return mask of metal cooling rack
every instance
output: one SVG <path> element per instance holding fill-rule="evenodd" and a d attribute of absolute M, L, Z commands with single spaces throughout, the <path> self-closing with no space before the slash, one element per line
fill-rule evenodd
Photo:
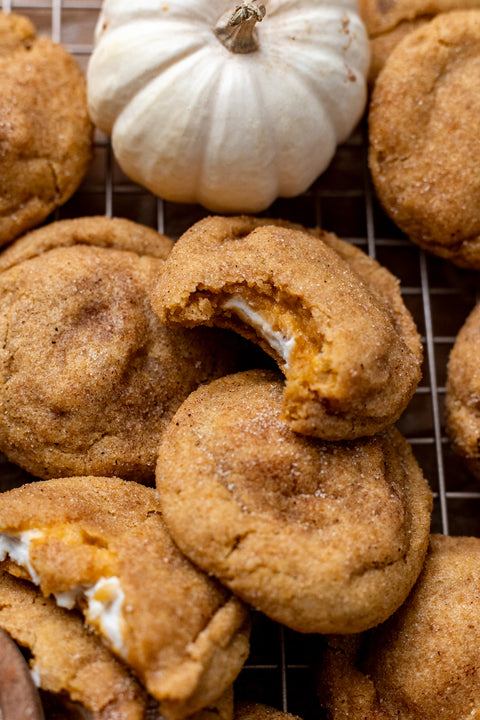
<path fill-rule="evenodd" d="M 479 284 L 476 273 L 461 270 L 420 250 L 406 239 L 380 209 L 371 186 L 366 159 L 366 125 L 365 120 L 346 144 L 340 147 L 330 167 L 306 194 L 294 199 L 278 200 L 265 214 L 302 223 L 307 226 L 318 225 L 359 246 L 399 277 L 404 298 L 422 335 L 425 357 L 422 383 L 397 426 L 408 439 L 434 493 L 432 531 L 455 535 L 480 535 L 480 488 L 451 451 L 443 430 L 443 415 L 447 359 L 457 333 L 478 297 Z M 317 702 L 315 688 L 315 668 L 321 641 L 317 636 L 302 636 L 279 626 L 256 612 L 254 619 L 251 655 L 236 684 L 236 698 L 263 702 L 299 715 L 306 720 L 318 720 L 322 715 Z M 95 158 L 90 172 L 73 198 L 50 219 L 99 214 L 118 215 L 154 227 L 174 238 L 207 213 L 201 207 L 189 205 L 179 206 L 162 201 L 129 180 L 115 163 L 107 137 L 97 132 Z M 95 0 L 55 0 L 48 2 L 41 0 L 0 0 L 0 8 L 5 12 L 15 12 L 29 16 L 40 34 L 45 34 L 66 46 L 85 70 L 92 48 L 93 30 L 102 3 Z M 26 478 L 21 470 L 4 461 L 1 467 L 0 490 L 19 484 Z"/>

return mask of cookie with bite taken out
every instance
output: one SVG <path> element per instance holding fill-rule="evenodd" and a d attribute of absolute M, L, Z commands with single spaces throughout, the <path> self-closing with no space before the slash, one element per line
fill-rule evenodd
<path fill-rule="evenodd" d="M 397 279 L 359 249 L 326 232 L 315 233 L 281 221 L 240 216 L 205 218 L 188 229 L 175 244 L 153 286 L 151 297 L 152 307 L 162 322 L 172 327 L 216 326 L 230 329 L 257 343 L 276 360 L 286 379 L 283 408 L 284 417 L 295 431 L 329 440 L 350 439 L 375 433 L 396 421 L 410 401 L 421 376 L 422 346 L 413 319 L 403 303 Z"/>

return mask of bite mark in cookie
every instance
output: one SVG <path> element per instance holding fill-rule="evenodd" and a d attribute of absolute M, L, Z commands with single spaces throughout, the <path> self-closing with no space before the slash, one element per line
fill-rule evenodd
<path fill-rule="evenodd" d="M 276 360 L 286 377 L 284 404 L 285 418 L 297 432 L 335 440 L 373 434 L 398 419 L 415 391 L 421 372 L 422 349 L 415 325 L 402 300 L 397 280 L 365 254 L 327 233 L 312 233 L 291 224 L 247 217 L 228 218 L 212 217 L 195 224 L 175 244 L 152 290 L 152 307 L 162 321 L 174 327 L 215 326 L 231 329 L 257 343 Z"/>

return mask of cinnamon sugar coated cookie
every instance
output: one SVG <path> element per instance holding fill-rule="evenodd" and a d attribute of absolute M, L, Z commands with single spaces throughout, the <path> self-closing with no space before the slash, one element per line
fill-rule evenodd
<path fill-rule="evenodd" d="M 446 392 L 446 429 L 453 448 L 465 461 L 471 472 L 480 480 L 480 409 L 479 404 L 480 386 L 480 304 L 479 302 L 472 311 L 458 334 L 450 354 L 448 365 Z"/>
<path fill-rule="evenodd" d="M 179 720 L 211 704 L 229 688 L 241 669 L 248 653 L 250 624 L 248 611 L 239 599 L 191 564 L 172 541 L 163 522 L 155 490 L 136 483 L 115 478 L 78 477 L 34 482 L 0 495 L 0 553 L 9 572 L 34 582 L 46 597 L 53 596 L 61 607 L 81 609 L 86 621 L 120 659 L 130 666 L 150 693 L 158 700 L 160 713 L 168 720 Z"/>
<path fill-rule="evenodd" d="M 175 327 L 182 326 L 212 325 L 232 329 L 257 343 L 276 360 L 285 375 L 284 414 L 291 427 L 298 432 L 333 440 L 372 434 L 396 421 L 412 397 L 421 376 L 422 348 L 416 327 L 402 300 L 397 280 L 374 260 L 327 232 L 315 234 L 283 222 L 242 216 L 233 218 L 211 217 L 196 223 L 180 237 L 169 256 L 152 292 L 152 306 L 162 322 Z"/>
<path fill-rule="evenodd" d="M 149 306 L 150 289 L 173 243 L 154 230 L 123 219 L 93 217 L 55 222 L 21 237 L 0 255 L 0 332 L 3 339 L 0 354 L 0 449 L 7 457 L 37 477 L 46 478 L 76 474 L 119 475 L 139 481 L 152 482 L 159 436 L 182 401 L 199 383 L 236 368 L 235 342 L 215 330 L 171 330 L 160 323 Z"/>
<path fill-rule="evenodd" d="M 0 625 L 22 647 L 29 650 L 31 670 L 40 689 L 58 696 L 65 696 L 76 706 L 91 713 L 92 720 L 144 720 L 147 706 L 146 693 L 128 670 L 105 646 L 101 640 L 87 629 L 79 615 L 58 607 L 52 598 L 46 598 L 28 582 L 14 577 L 0 569 Z"/>
<path fill-rule="evenodd" d="M 0 13 L 0 245 L 7 243 L 25 231 L 41 223 L 54 209 L 68 200 L 77 188 L 85 175 L 92 159 L 93 143 L 93 128 L 87 110 L 85 77 L 79 66 L 65 48 L 45 37 L 36 37 L 32 23 L 24 16 Z"/>
<path fill-rule="evenodd" d="M 160 504 L 167 525 L 177 545 L 200 567 L 217 577 L 235 593 L 273 619 L 297 631 L 310 633 L 357 632 L 382 622 L 403 602 L 421 569 L 430 529 L 431 493 L 406 441 L 395 429 L 356 442 L 328 443 L 294 433 L 281 418 L 283 384 L 277 372 L 254 370 L 221 378 L 199 388 L 187 398 L 175 415 L 160 444 L 156 476 Z"/>
<path fill-rule="evenodd" d="M 399 43 L 389 58 L 377 80 L 371 100 L 369 118 L 369 159 L 374 185 L 382 205 L 395 223 L 414 242 L 435 254 L 448 259 L 462 267 L 480 269 L 480 216 L 477 211 L 480 181 L 480 10 L 466 10 L 441 14 L 421 28 L 411 33 Z"/>
<path fill-rule="evenodd" d="M 478 598 L 480 590 L 480 539 L 472 537 L 455 537 L 432 535 L 424 569 L 406 602 L 386 623 L 363 635 L 346 638 L 328 638 L 329 649 L 324 653 L 320 676 L 320 698 L 331 720 L 414 720 L 465 720 L 480 716 L 480 690 L 478 648 L 480 641 L 480 625 L 478 611 Z"/>
<path fill-rule="evenodd" d="M 480 0 L 359 0 L 359 8 L 369 36 L 372 53 L 369 75 L 370 83 L 375 80 L 389 55 L 401 39 L 414 30 L 424 25 L 440 13 L 461 9 L 480 9 Z"/>

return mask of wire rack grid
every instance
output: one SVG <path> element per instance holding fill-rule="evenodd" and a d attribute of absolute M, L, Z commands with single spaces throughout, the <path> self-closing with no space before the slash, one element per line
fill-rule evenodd
<path fill-rule="evenodd" d="M 448 356 L 458 331 L 478 298 L 478 274 L 460 269 L 417 248 L 390 222 L 377 202 L 369 177 L 367 158 L 367 129 L 365 118 L 349 140 L 339 148 L 329 168 L 305 194 L 295 199 L 279 199 L 265 214 L 323 228 L 360 247 L 400 278 L 403 297 L 419 328 L 424 346 L 423 378 L 409 406 L 397 425 L 409 441 L 434 493 L 432 531 L 455 535 L 480 535 L 480 494 L 478 485 L 451 451 L 443 426 L 445 385 Z M 261 701 L 311 720 L 322 717 L 315 693 L 315 671 L 322 638 L 296 634 L 255 613 L 250 656 L 236 684 L 237 698 Z M 89 173 L 73 198 L 54 213 L 53 219 L 100 214 L 125 217 L 156 228 L 174 239 L 207 212 L 199 206 L 170 204 L 128 180 L 115 162 L 108 139 L 97 131 L 95 139 L 95 158 Z M 94 27 L 102 3 L 95 0 L 30 0 L 0 0 L 3 12 L 15 12 L 28 16 L 39 32 L 63 44 L 85 70 L 92 48 Z M 25 481 L 24 473 L 4 460 L 1 468 L 0 489 L 6 489 Z"/>

